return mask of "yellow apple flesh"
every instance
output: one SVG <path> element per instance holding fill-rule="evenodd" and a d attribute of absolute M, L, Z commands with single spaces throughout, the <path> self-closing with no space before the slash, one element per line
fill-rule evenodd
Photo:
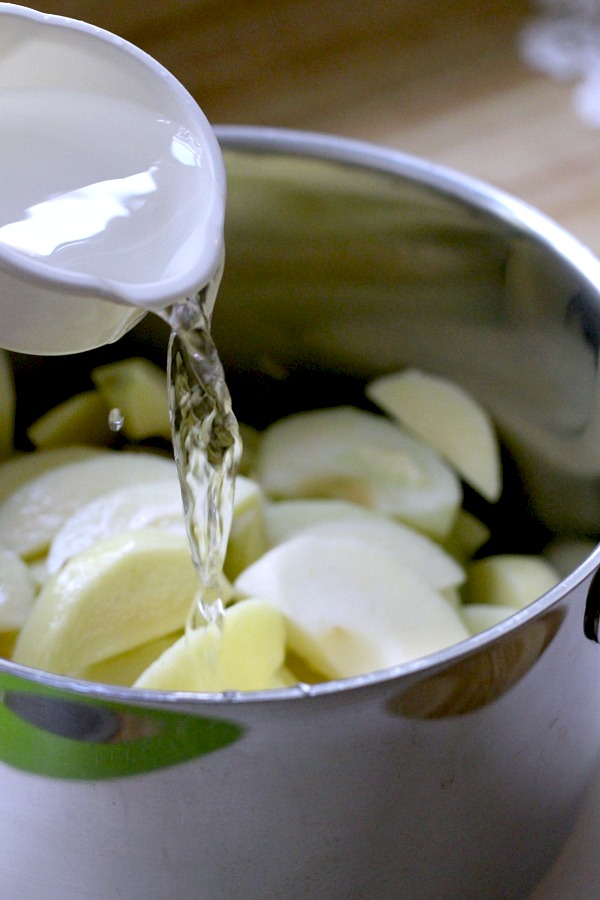
<path fill-rule="evenodd" d="M 14 659 L 23 664 L 61 674 L 78 675 L 90 666 L 182 628 L 198 588 L 197 576 L 192 564 L 186 538 L 157 528 L 149 528 L 127 534 L 121 534 L 97 543 L 89 549 L 72 558 L 42 589 L 20 634 L 14 652 Z"/>

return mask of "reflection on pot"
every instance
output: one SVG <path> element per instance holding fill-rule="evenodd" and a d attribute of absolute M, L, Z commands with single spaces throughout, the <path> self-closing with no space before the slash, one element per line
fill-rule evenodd
<path fill-rule="evenodd" d="M 494 702 L 522 679 L 540 658 L 552 641 L 564 617 L 563 610 L 551 610 L 543 616 L 528 623 L 523 628 L 505 635 L 479 652 L 465 658 L 398 694 L 388 702 L 387 709 L 394 714 L 411 719 L 438 719 L 469 714 Z"/>
<path fill-rule="evenodd" d="M 0 760 L 19 769 L 53 778 L 83 780 L 125 777 L 159 769 L 214 752 L 239 740 L 244 732 L 241 726 L 225 720 L 192 716 L 172 711 L 156 710 L 90 700 L 74 700 L 72 696 L 40 687 L 38 691 L 27 689 L 9 677 L 1 677 L 2 701 L 0 705 Z"/>

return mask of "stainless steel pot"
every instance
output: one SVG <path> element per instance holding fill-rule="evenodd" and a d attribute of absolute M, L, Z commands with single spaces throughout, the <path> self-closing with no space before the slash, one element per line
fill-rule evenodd
<path fill-rule="evenodd" d="M 186 695 L 105 688 L 0 662 L 0 892 L 4 900 L 109 900 L 197 900 L 313 900 L 452 900 L 525 897 L 547 869 L 566 836 L 600 751 L 600 653 L 596 646 L 600 587 L 594 575 L 600 557 L 596 552 L 556 588 L 508 621 L 458 646 L 395 669 L 337 683 L 248 695 Z M 214 326 L 241 419 L 259 425 L 288 410 L 358 399 L 365 378 L 412 363 L 451 376 L 479 395 L 496 417 L 507 452 L 507 489 L 498 509 L 477 509 L 493 523 L 497 546 L 536 550 L 550 531 L 596 534 L 600 520 L 600 455 L 597 366 L 600 331 L 600 264 L 585 249 L 534 210 L 484 185 L 392 151 L 330 137 L 268 129 L 225 127 L 218 130 L 228 166 L 227 264 Z M 89 365 L 88 355 L 67 360 L 18 360 L 20 385 L 70 379 Z M 113 351 L 125 355 L 133 345 L 161 358 L 164 338 L 159 321 L 149 317 Z"/>

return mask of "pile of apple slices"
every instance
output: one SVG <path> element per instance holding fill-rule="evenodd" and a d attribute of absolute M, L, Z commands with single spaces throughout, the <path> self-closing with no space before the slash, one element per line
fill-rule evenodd
<path fill-rule="evenodd" d="M 6 459 L 0 466 L 0 651 L 21 663 L 61 674 L 142 688 L 188 691 L 259 690 L 353 676 L 387 668 L 436 652 L 496 623 L 543 594 L 560 579 L 557 570 L 543 557 L 516 555 L 471 559 L 490 537 L 486 527 L 462 508 L 461 478 L 493 503 L 501 492 L 500 454 L 494 428 L 484 410 L 462 389 L 443 379 L 410 369 L 369 383 L 365 393 L 383 414 L 346 406 L 299 413 L 276 422 L 259 434 L 246 429 L 252 450 L 236 483 L 235 506 L 221 588 L 226 605 L 224 622 L 189 630 L 185 625 L 199 584 L 190 559 L 174 460 L 146 451 L 129 452 L 98 446 L 96 438 L 111 407 L 120 409 L 132 440 L 165 434 L 166 398 L 164 375 L 143 360 L 128 360 L 94 371 L 95 389 L 56 407 L 28 429 L 37 450 L 12 456 L 5 432 L 13 427 L 14 399 L 0 410 Z M 96 446 L 74 446 L 74 435 L 91 435 Z"/>

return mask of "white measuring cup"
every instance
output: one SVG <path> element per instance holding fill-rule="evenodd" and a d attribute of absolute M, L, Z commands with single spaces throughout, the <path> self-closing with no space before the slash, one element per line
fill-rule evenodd
<path fill-rule="evenodd" d="M 83 351 L 116 340 L 149 310 L 158 310 L 209 285 L 206 303 L 213 303 L 222 263 L 225 175 L 220 148 L 207 119 L 186 89 L 162 66 L 137 47 L 95 26 L 8 3 L 0 3 L 0 334 L 0 346 L 22 352 L 48 355 Z"/>

